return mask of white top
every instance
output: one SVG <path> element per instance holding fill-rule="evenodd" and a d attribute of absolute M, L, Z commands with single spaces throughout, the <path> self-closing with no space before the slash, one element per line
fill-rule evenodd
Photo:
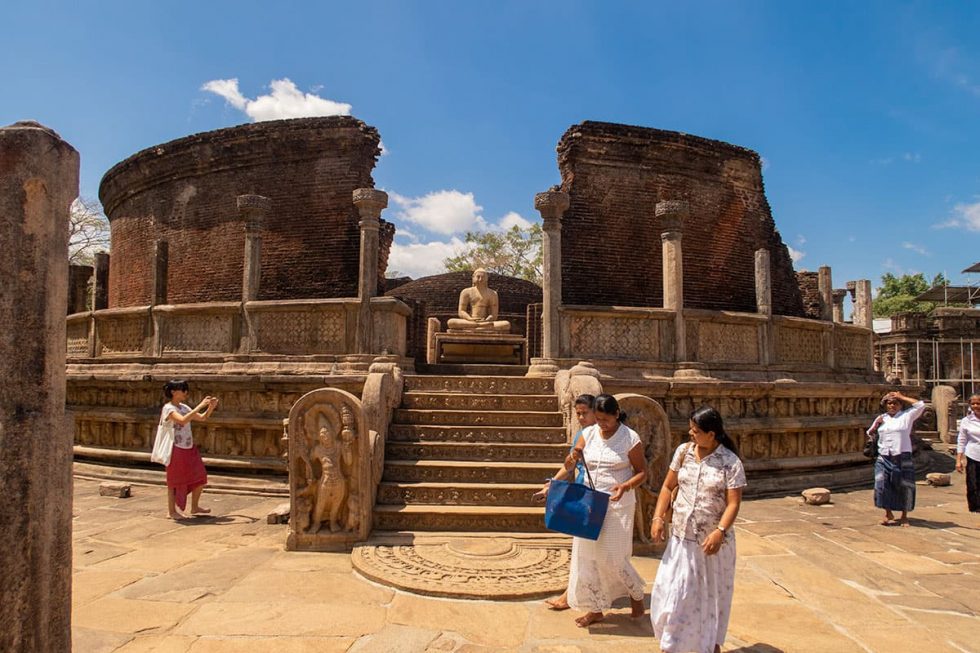
<path fill-rule="evenodd" d="M 194 445 L 190 422 L 182 425 L 172 421 L 174 428 L 174 446 L 184 449 L 191 449 Z M 178 412 L 182 415 L 187 415 L 192 411 L 191 407 L 182 403 L 178 406 L 174 406 L 171 402 L 167 402 L 162 409 L 161 418 L 161 423 L 169 419 L 169 415 L 174 412 Z"/>
<path fill-rule="evenodd" d="M 972 460 L 980 462 L 980 420 L 972 410 L 960 422 L 957 443 L 957 453 L 963 453 Z"/>
<path fill-rule="evenodd" d="M 642 442 L 637 433 L 621 423 L 616 432 L 607 439 L 603 439 L 598 424 L 585 428 L 583 434 L 585 441 L 583 456 L 596 489 L 605 492 L 612 493 L 613 486 L 626 482 L 635 475 L 629 456 L 629 451 Z M 627 508 L 635 505 L 635 492 L 630 490 L 625 492 L 619 501 L 610 503 L 610 507 Z M 583 483 L 588 484 L 588 474 Z"/>
<path fill-rule="evenodd" d="M 684 443 L 675 450 L 670 469 L 677 472 L 679 488 L 673 514 L 671 533 L 684 539 L 702 542 L 718 525 L 727 506 L 727 490 L 740 488 L 747 485 L 744 467 L 737 455 L 723 445 L 719 445 L 713 452 L 698 462 L 696 456 L 696 445 Z M 730 528 L 725 534 L 726 541 L 731 540 L 733 533 Z"/>
<path fill-rule="evenodd" d="M 922 401 L 918 401 L 909 408 L 901 411 L 892 416 L 886 413 L 878 416 L 867 432 L 870 436 L 878 423 L 878 446 L 880 455 L 892 456 L 912 452 L 911 432 L 914 421 L 923 413 L 926 404 Z"/>

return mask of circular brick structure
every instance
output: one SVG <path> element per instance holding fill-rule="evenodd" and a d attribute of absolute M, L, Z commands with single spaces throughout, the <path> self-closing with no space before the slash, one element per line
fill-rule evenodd
<path fill-rule="evenodd" d="M 236 204 L 239 195 L 260 195 L 270 200 L 262 232 L 260 300 L 354 297 L 358 291 L 359 217 L 351 199 L 354 189 L 374 187 L 371 172 L 380 153 L 378 130 L 350 116 L 260 122 L 201 133 L 145 149 L 114 166 L 104 176 L 98 193 L 110 222 L 112 259 L 109 276 L 109 308 L 153 304 L 154 243 L 165 240 L 168 252 L 165 303 L 174 304 L 241 300 L 246 226 Z M 379 278 L 383 278 L 394 227 L 382 221 L 379 257 Z"/>
<path fill-rule="evenodd" d="M 561 190 L 570 194 L 570 206 L 562 219 L 562 303 L 566 305 L 606 305 L 656 307 L 663 306 L 663 271 L 661 236 L 666 227 L 654 211 L 658 202 L 680 200 L 687 201 L 691 213 L 683 227 L 684 304 L 686 308 L 755 312 L 754 252 L 762 247 L 770 251 L 773 313 L 781 315 L 803 316 L 803 308 L 789 253 L 777 230 L 764 191 L 759 154 L 746 148 L 683 133 L 617 124 L 588 121 L 570 127 L 558 143 L 558 162 L 562 180 Z"/>

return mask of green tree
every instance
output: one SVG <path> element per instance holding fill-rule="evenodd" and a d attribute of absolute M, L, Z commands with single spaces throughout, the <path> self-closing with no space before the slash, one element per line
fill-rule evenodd
<path fill-rule="evenodd" d="M 915 301 L 915 297 L 933 287 L 947 285 L 946 279 L 942 273 L 935 276 L 930 284 L 923 273 L 909 274 L 898 276 L 886 272 L 881 278 L 881 285 L 873 302 L 873 313 L 875 317 L 889 317 L 897 313 L 908 312 L 928 313 L 935 308 L 936 304 L 932 302 L 921 302 Z"/>
<path fill-rule="evenodd" d="M 490 272 L 520 278 L 540 284 L 542 279 L 542 229 L 540 224 L 533 224 L 524 230 L 516 224 L 505 232 L 467 232 L 465 236 L 466 249 L 454 256 L 444 259 L 445 269 L 450 272 L 469 271 L 481 267 Z"/>

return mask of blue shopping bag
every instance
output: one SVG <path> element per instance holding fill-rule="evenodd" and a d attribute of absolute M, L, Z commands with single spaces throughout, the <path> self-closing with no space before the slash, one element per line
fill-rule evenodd
<path fill-rule="evenodd" d="M 552 480 L 549 486 L 544 521 L 547 529 L 592 540 L 597 540 L 607 511 L 610 494 L 598 491 L 584 485 L 560 480 Z"/>

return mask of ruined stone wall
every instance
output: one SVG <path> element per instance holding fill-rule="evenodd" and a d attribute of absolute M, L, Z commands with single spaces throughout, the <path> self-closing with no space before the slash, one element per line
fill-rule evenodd
<path fill-rule="evenodd" d="M 818 284 L 819 272 L 802 271 L 796 273 L 797 281 L 800 291 L 802 301 L 804 316 L 811 319 L 821 319 L 822 312 L 821 307 L 821 297 Z"/>
<path fill-rule="evenodd" d="M 765 197 L 758 154 L 748 149 L 685 134 L 631 126 L 587 121 L 569 128 L 558 144 L 558 158 L 563 190 L 570 194 L 571 203 L 562 220 L 562 300 L 563 304 L 659 307 L 663 306 L 661 233 L 663 229 L 654 215 L 658 200 L 688 200 L 691 215 L 683 230 L 684 301 L 685 307 L 752 312 L 756 311 L 754 279 L 754 251 L 766 247 L 771 256 L 773 313 L 801 317 L 802 307 L 790 256 L 776 229 Z"/>
<path fill-rule="evenodd" d="M 87 310 L 89 290 L 89 281 L 92 277 L 94 273 L 94 266 L 69 264 L 68 285 L 68 295 L 67 314 L 71 314 Z"/>
<path fill-rule="evenodd" d="M 271 209 L 263 231 L 260 300 L 355 297 L 358 289 L 359 217 L 351 199 L 354 188 L 373 187 L 371 173 L 380 150 L 377 130 L 350 116 L 261 122 L 198 134 L 147 149 L 114 166 L 103 178 L 99 195 L 110 221 L 112 261 L 109 278 L 109 304 L 110 308 L 151 304 L 154 240 L 163 239 L 170 245 L 166 303 L 240 300 L 241 296 L 245 233 L 236 204 L 237 195 L 256 194 L 271 198 Z M 384 271 L 394 227 L 383 222 L 380 241 L 379 272 Z"/>

